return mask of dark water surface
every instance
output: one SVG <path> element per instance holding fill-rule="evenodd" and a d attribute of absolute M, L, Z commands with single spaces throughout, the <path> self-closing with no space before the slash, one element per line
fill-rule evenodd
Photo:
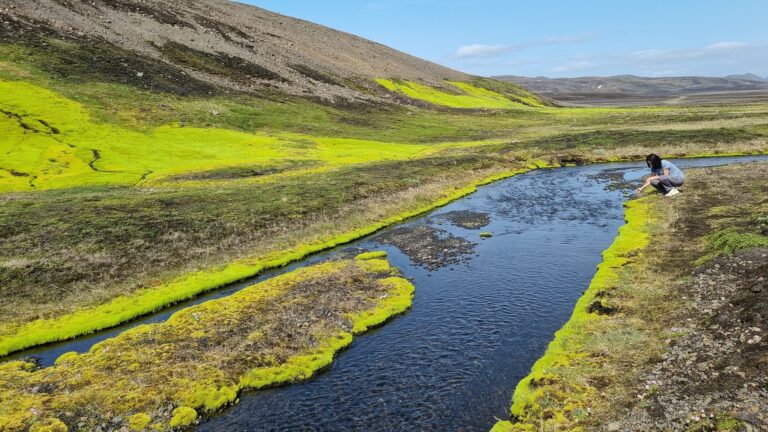
<path fill-rule="evenodd" d="M 640 163 L 619 163 L 547 170 L 538 170 L 482 187 L 479 191 L 433 212 L 339 248 L 171 308 L 120 327 L 69 342 L 29 350 L 13 357 L 38 357 L 46 366 L 66 351 L 86 352 L 93 344 L 139 324 L 163 321 L 178 309 L 229 294 L 264 279 L 347 250 L 368 249 L 389 251 L 390 259 L 417 287 L 412 310 L 381 328 L 355 338 L 351 347 L 340 355 L 331 367 L 308 382 L 274 389 L 243 393 L 239 403 L 200 425 L 200 431 L 487 431 L 497 418 L 506 418 L 512 390 L 546 348 L 554 333 L 566 322 L 575 303 L 590 282 L 603 251 L 609 246 L 623 222 L 623 204 L 629 192 L 622 180 L 635 180 L 648 171 Z M 441 265 L 420 263 L 413 250 L 403 253 L 391 236 L 414 229 L 436 231 L 437 237 L 465 245 L 461 258 Z M 456 226 L 443 215 L 459 211 L 488 214 L 491 223 L 479 230 Z M 763 157 L 693 159 L 674 161 L 682 168 L 765 159 Z M 493 238 L 480 239 L 479 231 L 493 232 Z"/>

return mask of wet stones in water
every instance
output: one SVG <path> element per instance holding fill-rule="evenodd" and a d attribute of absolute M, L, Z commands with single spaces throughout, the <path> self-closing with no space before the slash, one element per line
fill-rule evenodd
<path fill-rule="evenodd" d="M 476 212 L 468 210 L 463 210 L 461 211 L 454 211 L 440 215 L 438 217 L 446 220 L 453 225 L 456 226 L 467 229 L 479 229 L 486 226 L 490 223 L 490 215 L 487 213 Z"/>
<path fill-rule="evenodd" d="M 574 222 L 604 227 L 611 223 L 616 211 L 622 210 L 620 201 L 607 197 L 596 197 L 587 186 L 594 184 L 585 176 L 580 175 L 572 176 L 555 175 L 555 171 L 539 171 L 522 176 L 506 188 L 499 190 L 493 195 L 494 215 L 516 222 L 522 231 L 525 225 L 537 226 L 555 221 Z"/>
<path fill-rule="evenodd" d="M 381 243 L 398 247 L 401 251 L 409 257 L 412 263 L 426 268 L 433 271 L 449 265 L 456 264 L 467 261 L 474 254 L 474 248 L 478 244 L 453 235 L 444 230 L 423 224 L 413 226 L 401 227 L 385 232 L 376 239 Z"/>
<path fill-rule="evenodd" d="M 627 181 L 624 177 L 624 169 L 620 170 L 606 170 L 594 175 L 589 175 L 588 178 L 602 183 L 607 183 L 606 190 L 615 191 L 617 190 L 625 193 L 633 191 L 639 185 L 637 181 Z"/>

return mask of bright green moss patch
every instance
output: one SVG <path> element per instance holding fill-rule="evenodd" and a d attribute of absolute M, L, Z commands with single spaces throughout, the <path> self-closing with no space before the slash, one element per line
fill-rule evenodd
<path fill-rule="evenodd" d="M 30 432 L 68 432 L 68 427 L 63 422 L 58 419 L 53 418 L 51 419 L 45 419 L 41 421 L 34 423 L 29 429 Z"/>
<path fill-rule="evenodd" d="M 432 146 L 282 133 L 247 133 L 225 129 L 184 127 L 178 124 L 160 126 L 145 132 L 115 125 L 93 122 L 83 106 L 48 90 L 25 82 L 0 80 L 0 134 L 0 192 L 64 188 L 89 185 L 130 185 L 158 179 L 201 178 L 200 172 L 209 172 L 208 177 L 227 179 L 227 173 L 237 173 L 242 167 L 257 166 L 268 173 L 272 170 L 279 172 L 287 159 L 295 164 L 336 166 L 387 160 L 401 160 L 423 155 Z"/>
<path fill-rule="evenodd" d="M 519 102 L 511 100 L 503 95 L 487 89 L 462 82 L 449 82 L 445 84 L 455 89 L 453 92 L 412 82 L 384 79 L 376 79 L 377 83 L 393 92 L 402 94 L 413 99 L 424 101 L 431 104 L 455 108 L 478 109 L 506 109 L 521 108 L 527 106 Z"/>
<path fill-rule="evenodd" d="M 30 363 L 19 361 L 0 364 L 0 425 L 11 430 L 22 430 L 30 426 L 35 430 L 58 431 L 52 428 L 62 422 L 84 422 L 86 431 L 106 421 L 113 424 L 116 416 L 123 418 L 124 425 L 134 430 L 185 427 L 194 423 L 200 415 L 213 412 L 235 401 L 240 390 L 262 388 L 305 380 L 332 362 L 336 352 L 350 344 L 354 335 L 379 325 L 410 308 L 415 288 L 398 274 L 381 255 L 364 260 L 333 261 L 299 269 L 244 289 L 228 297 L 211 301 L 182 310 L 163 323 L 140 326 L 97 344 L 86 354 L 65 354 L 50 368 L 38 370 Z M 37 392 L 38 388 L 48 388 L 51 392 Z"/>
<path fill-rule="evenodd" d="M 135 431 L 142 431 L 146 429 L 149 425 L 153 419 L 147 414 L 143 413 L 139 413 L 134 415 L 129 418 L 128 427 L 129 425 L 130 430 Z"/>
<path fill-rule="evenodd" d="M 198 416 L 196 411 L 192 408 L 186 407 L 178 407 L 173 412 L 173 416 L 169 423 L 170 426 L 175 428 L 177 427 L 190 426 L 196 421 Z"/>
<path fill-rule="evenodd" d="M 388 256 L 386 252 L 384 251 L 373 251 L 371 252 L 367 252 L 359 254 L 355 257 L 355 259 L 360 260 L 366 260 L 386 258 Z"/>

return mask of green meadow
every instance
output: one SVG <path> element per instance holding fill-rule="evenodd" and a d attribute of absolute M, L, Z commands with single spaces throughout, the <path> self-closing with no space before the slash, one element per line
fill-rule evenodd
<path fill-rule="evenodd" d="M 654 150 L 668 156 L 763 153 L 768 149 L 768 104 L 619 108 L 565 108 L 509 84 L 478 78 L 468 82 L 446 82 L 441 88 L 384 77 L 369 84 L 392 103 L 335 103 L 270 92 L 243 94 L 222 92 L 182 94 L 149 90 L 79 71 L 78 80 L 51 71 L 73 66 L 32 46 L 0 44 L 0 239 L 0 354 L 108 327 L 172 303 L 371 232 L 472 191 L 477 184 L 539 166 L 632 159 Z"/>

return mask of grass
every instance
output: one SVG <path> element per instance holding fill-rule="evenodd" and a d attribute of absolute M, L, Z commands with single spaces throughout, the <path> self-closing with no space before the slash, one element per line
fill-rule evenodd
<path fill-rule="evenodd" d="M 529 375 L 520 381 L 514 393 L 510 421 L 499 421 L 492 431 L 538 431 L 589 430 L 603 426 L 620 418 L 638 402 L 637 392 L 647 367 L 657 362 L 670 340 L 678 336 L 673 331 L 688 305 L 681 286 L 696 267 L 714 257 L 743 248 L 765 246 L 767 231 L 762 223 L 766 209 L 765 180 L 768 175 L 768 163 L 691 170 L 682 199 L 667 200 L 655 194 L 629 203 L 626 212 L 627 223 L 621 230 L 613 245 L 608 249 L 589 288 L 578 302 L 571 318 L 556 335 L 543 357 L 536 362 Z M 740 425 L 724 413 L 714 422 L 702 423 L 702 430 L 735 430 Z M 603 307 L 592 310 L 612 308 L 610 313 L 588 313 L 589 307 L 598 303 Z M 656 390 L 652 387 L 646 387 L 649 395 Z"/>
<path fill-rule="evenodd" d="M 317 251 L 350 241 L 473 192 L 477 186 L 530 168 L 498 174 L 482 174 L 489 161 L 469 156 L 465 161 L 446 159 L 428 159 L 398 164 L 400 172 L 389 169 L 394 165 L 351 168 L 322 175 L 308 175 L 289 182 L 268 183 L 258 188 L 219 190 L 213 197 L 207 189 L 194 189 L 189 192 L 136 193 L 131 189 L 59 193 L 51 191 L 46 201 L 22 199 L 8 201 L 4 208 L 2 232 L 16 241 L 6 246 L 31 250 L 26 262 L 6 263 L 0 273 L 5 320 L 0 327 L 0 353 L 7 353 L 43 343 L 65 339 L 109 327 L 208 290 L 254 275 L 265 269 L 281 266 Z M 447 167 L 479 170 L 474 184 L 437 191 L 427 188 L 427 195 L 411 195 L 409 188 L 443 171 Z M 205 259 L 212 251 L 199 244 L 220 245 L 221 254 L 234 247 L 239 242 L 240 257 L 232 255 L 223 259 L 226 265 L 212 268 Z M 146 287 L 140 283 L 157 274 L 155 269 L 189 265 L 181 275 Z M 301 220 L 310 214 L 321 220 L 324 227 L 286 233 L 286 224 Z M 402 199 L 396 203 L 382 203 L 364 198 L 402 190 Z M 69 249 L 75 236 L 83 237 L 83 247 L 75 254 Z M 226 215 L 231 224 L 212 224 L 215 214 Z M 339 213 L 356 212 L 360 217 L 339 219 Z M 123 266 L 113 275 L 109 274 L 116 260 Z M 75 216 L 70 213 L 74 202 L 80 210 Z M 327 202 L 323 197 L 337 195 L 337 201 Z M 173 215 L 177 212 L 188 215 L 183 221 Z M 30 269 L 37 269 L 34 276 L 29 275 Z"/>
<path fill-rule="evenodd" d="M 231 296 L 191 307 L 175 314 L 166 322 L 137 327 L 96 345 L 86 354 L 63 354 L 50 369 L 36 369 L 33 364 L 21 361 L 0 364 L 0 391 L 4 405 L 0 413 L 0 425 L 9 430 L 25 429 L 38 430 L 46 425 L 77 424 L 79 429 L 91 429 L 106 421 L 119 430 L 122 425 L 137 430 L 164 430 L 192 425 L 199 416 L 206 415 L 236 401 L 239 392 L 304 380 L 331 363 L 337 351 L 349 345 L 354 335 L 379 325 L 410 308 L 414 289 L 408 281 L 397 276 L 397 271 L 388 265 L 385 254 L 375 253 L 344 261 L 332 261 L 300 269 L 247 288 Z M 50 391 L 38 392 L 34 388 L 46 388 Z"/>
<path fill-rule="evenodd" d="M 453 108 L 478 109 L 517 109 L 529 106 L 535 106 L 540 107 L 545 106 L 532 93 L 529 97 L 513 100 L 503 94 L 467 83 L 452 81 L 446 83 L 447 88 L 443 89 L 427 86 L 413 82 L 387 79 L 376 79 L 381 86 L 395 93 L 401 94 L 413 99 L 427 102 L 431 104 Z"/>
<path fill-rule="evenodd" d="M 0 149 L 4 156 L 1 168 L 5 178 L 27 180 L 0 183 L 0 192 L 37 189 L 47 189 L 94 185 L 132 185 L 148 178 L 161 178 L 192 172 L 206 171 L 255 164 L 267 167 L 287 160 L 316 162 L 332 166 L 386 160 L 409 159 L 423 154 L 431 148 L 427 146 L 336 138 L 314 137 L 295 134 L 266 135 L 240 132 L 224 129 L 165 126 L 142 132 L 123 127 L 92 122 L 80 104 L 28 83 L 0 81 L 0 104 L 7 115 L 0 117 L 0 129 L 4 134 Z"/>
<path fill-rule="evenodd" d="M 94 45 L 87 54 L 77 54 L 69 44 L 0 44 L 0 116 L 0 235 L 7 241 L 0 244 L 0 354 L 101 329 L 330 246 L 353 239 L 461 196 L 483 181 L 538 166 L 636 158 L 654 150 L 669 155 L 765 152 L 768 147 L 768 104 L 719 107 L 604 109 L 549 108 L 547 101 L 513 86 L 484 79 L 446 85 L 435 97 L 471 101 L 472 110 L 394 105 L 329 105 L 279 94 L 224 94 L 193 84 L 186 93 L 159 64 L 135 65 L 169 80 L 143 81 L 108 74 L 115 54 L 109 47 Z M 216 61 L 170 47 L 172 54 L 216 68 Z M 508 105 L 514 109 L 485 109 L 483 103 Z M 105 62 L 86 70 L 78 63 Z"/>

